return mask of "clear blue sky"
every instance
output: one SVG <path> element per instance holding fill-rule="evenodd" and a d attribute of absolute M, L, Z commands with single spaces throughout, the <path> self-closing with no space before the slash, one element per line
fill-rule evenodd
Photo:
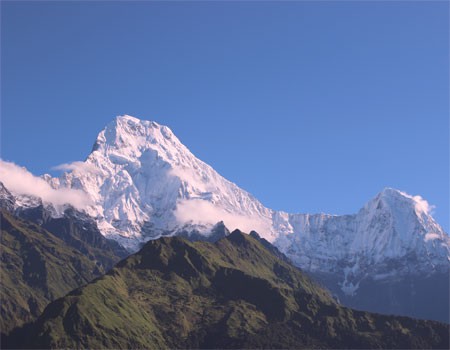
<path fill-rule="evenodd" d="M 449 231 L 449 2 L 376 2 L 189 2 L 81 2 L 1 2 L 1 157 L 27 167 L 35 174 L 48 173 L 53 165 L 86 158 L 98 132 L 117 115 L 128 114 L 168 125 L 191 151 L 226 177 L 253 194 L 269 207 L 294 212 L 353 213 L 384 187 L 389 186 L 422 196 L 436 206 L 435 217 Z"/>

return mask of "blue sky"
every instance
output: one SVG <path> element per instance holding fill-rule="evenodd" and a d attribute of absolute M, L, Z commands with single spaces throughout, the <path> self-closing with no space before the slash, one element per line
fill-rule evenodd
<path fill-rule="evenodd" d="M 168 125 L 191 151 L 226 177 L 253 194 L 268 207 L 293 212 L 353 213 L 385 186 L 394 187 L 412 194 L 419 194 L 436 206 L 435 217 L 449 231 L 449 11 L 447 2 L 168 2 L 1 2 L 1 157 L 26 167 L 35 174 L 49 173 L 52 166 L 86 158 L 98 133 L 116 115 L 127 114 Z"/>

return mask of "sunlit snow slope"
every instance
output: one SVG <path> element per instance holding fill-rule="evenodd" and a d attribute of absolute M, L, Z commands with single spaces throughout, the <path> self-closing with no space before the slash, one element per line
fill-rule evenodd
<path fill-rule="evenodd" d="M 209 166 L 195 157 L 178 139 L 169 128 L 153 122 L 140 120 L 129 116 L 120 116 L 108 125 L 98 136 L 92 152 L 87 158 L 84 165 L 69 173 L 63 174 L 59 181 L 61 187 L 68 187 L 85 190 L 96 203 L 88 208 L 88 213 L 97 218 L 100 228 L 104 234 L 116 239 L 129 248 L 133 249 L 141 242 L 191 223 L 202 226 L 210 226 L 222 220 L 231 228 L 254 229 L 264 233 L 265 237 L 273 241 L 277 235 L 272 227 L 272 211 L 266 208 L 252 196 L 221 176 Z"/>

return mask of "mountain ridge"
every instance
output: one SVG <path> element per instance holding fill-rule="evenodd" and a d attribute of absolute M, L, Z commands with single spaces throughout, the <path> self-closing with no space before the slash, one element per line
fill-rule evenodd
<path fill-rule="evenodd" d="M 26 329 L 28 337 L 16 337 L 19 347 L 44 348 L 276 348 L 443 348 L 448 347 L 448 334 L 446 325 L 437 322 L 416 320 L 408 318 L 385 316 L 347 309 L 337 304 L 328 293 L 297 268 L 273 254 L 270 247 L 265 246 L 256 233 L 248 235 L 236 230 L 215 243 L 203 242 L 192 242 L 180 237 L 164 237 L 147 242 L 141 250 L 120 262 L 105 275 L 51 303 L 40 317 Z"/>
<path fill-rule="evenodd" d="M 62 297 L 73 289 L 87 283 L 105 271 L 103 267 L 90 259 L 84 254 L 68 246 L 60 239 L 35 223 L 15 217 L 4 209 L 0 209 L 0 218 L 1 236 L 0 245 L 1 251 L 0 274 L 2 286 L 0 290 L 0 309 L 1 313 L 0 328 L 2 336 L 9 333 L 13 329 L 33 320 L 39 316 L 48 303 L 57 298 Z"/>

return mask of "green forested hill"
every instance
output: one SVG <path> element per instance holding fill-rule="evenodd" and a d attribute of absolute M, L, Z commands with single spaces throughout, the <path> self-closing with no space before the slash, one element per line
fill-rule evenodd
<path fill-rule="evenodd" d="M 7 334 L 14 328 L 34 319 L 41 313 L 49 302 L 90 281 L 104 272 L 102 268 L 79 251 L 70 247 L 64 242 L 53 234 L 45 230 L 38 225 L 25 220 L 18 219 L 5 211 L 1 210 L 0 215 L 1 224 L 0 251 L 1 255 L 0 264 L 0 309 L 1 315 L 0 326 L 2 334 Z"/>
<path fill-rule="evenodd" d="M 437 322 L 416 320 L 404 317 L 385 316 L 352 310 L 338 305 L 327 292 L 313 282 L 302 272 L 288 263 L 283 257 L 255 235 L 248 235 L 236 231 L 215 243 L 190 242 L 182 238 L 163 238 L 149 242 L 137 253 L 120 262 L 105 275 L 51 303 L 40 317 L 17 338 L 14 346 L 39 348 L 277 348 L 448 348 L 448 326 Z"/>

